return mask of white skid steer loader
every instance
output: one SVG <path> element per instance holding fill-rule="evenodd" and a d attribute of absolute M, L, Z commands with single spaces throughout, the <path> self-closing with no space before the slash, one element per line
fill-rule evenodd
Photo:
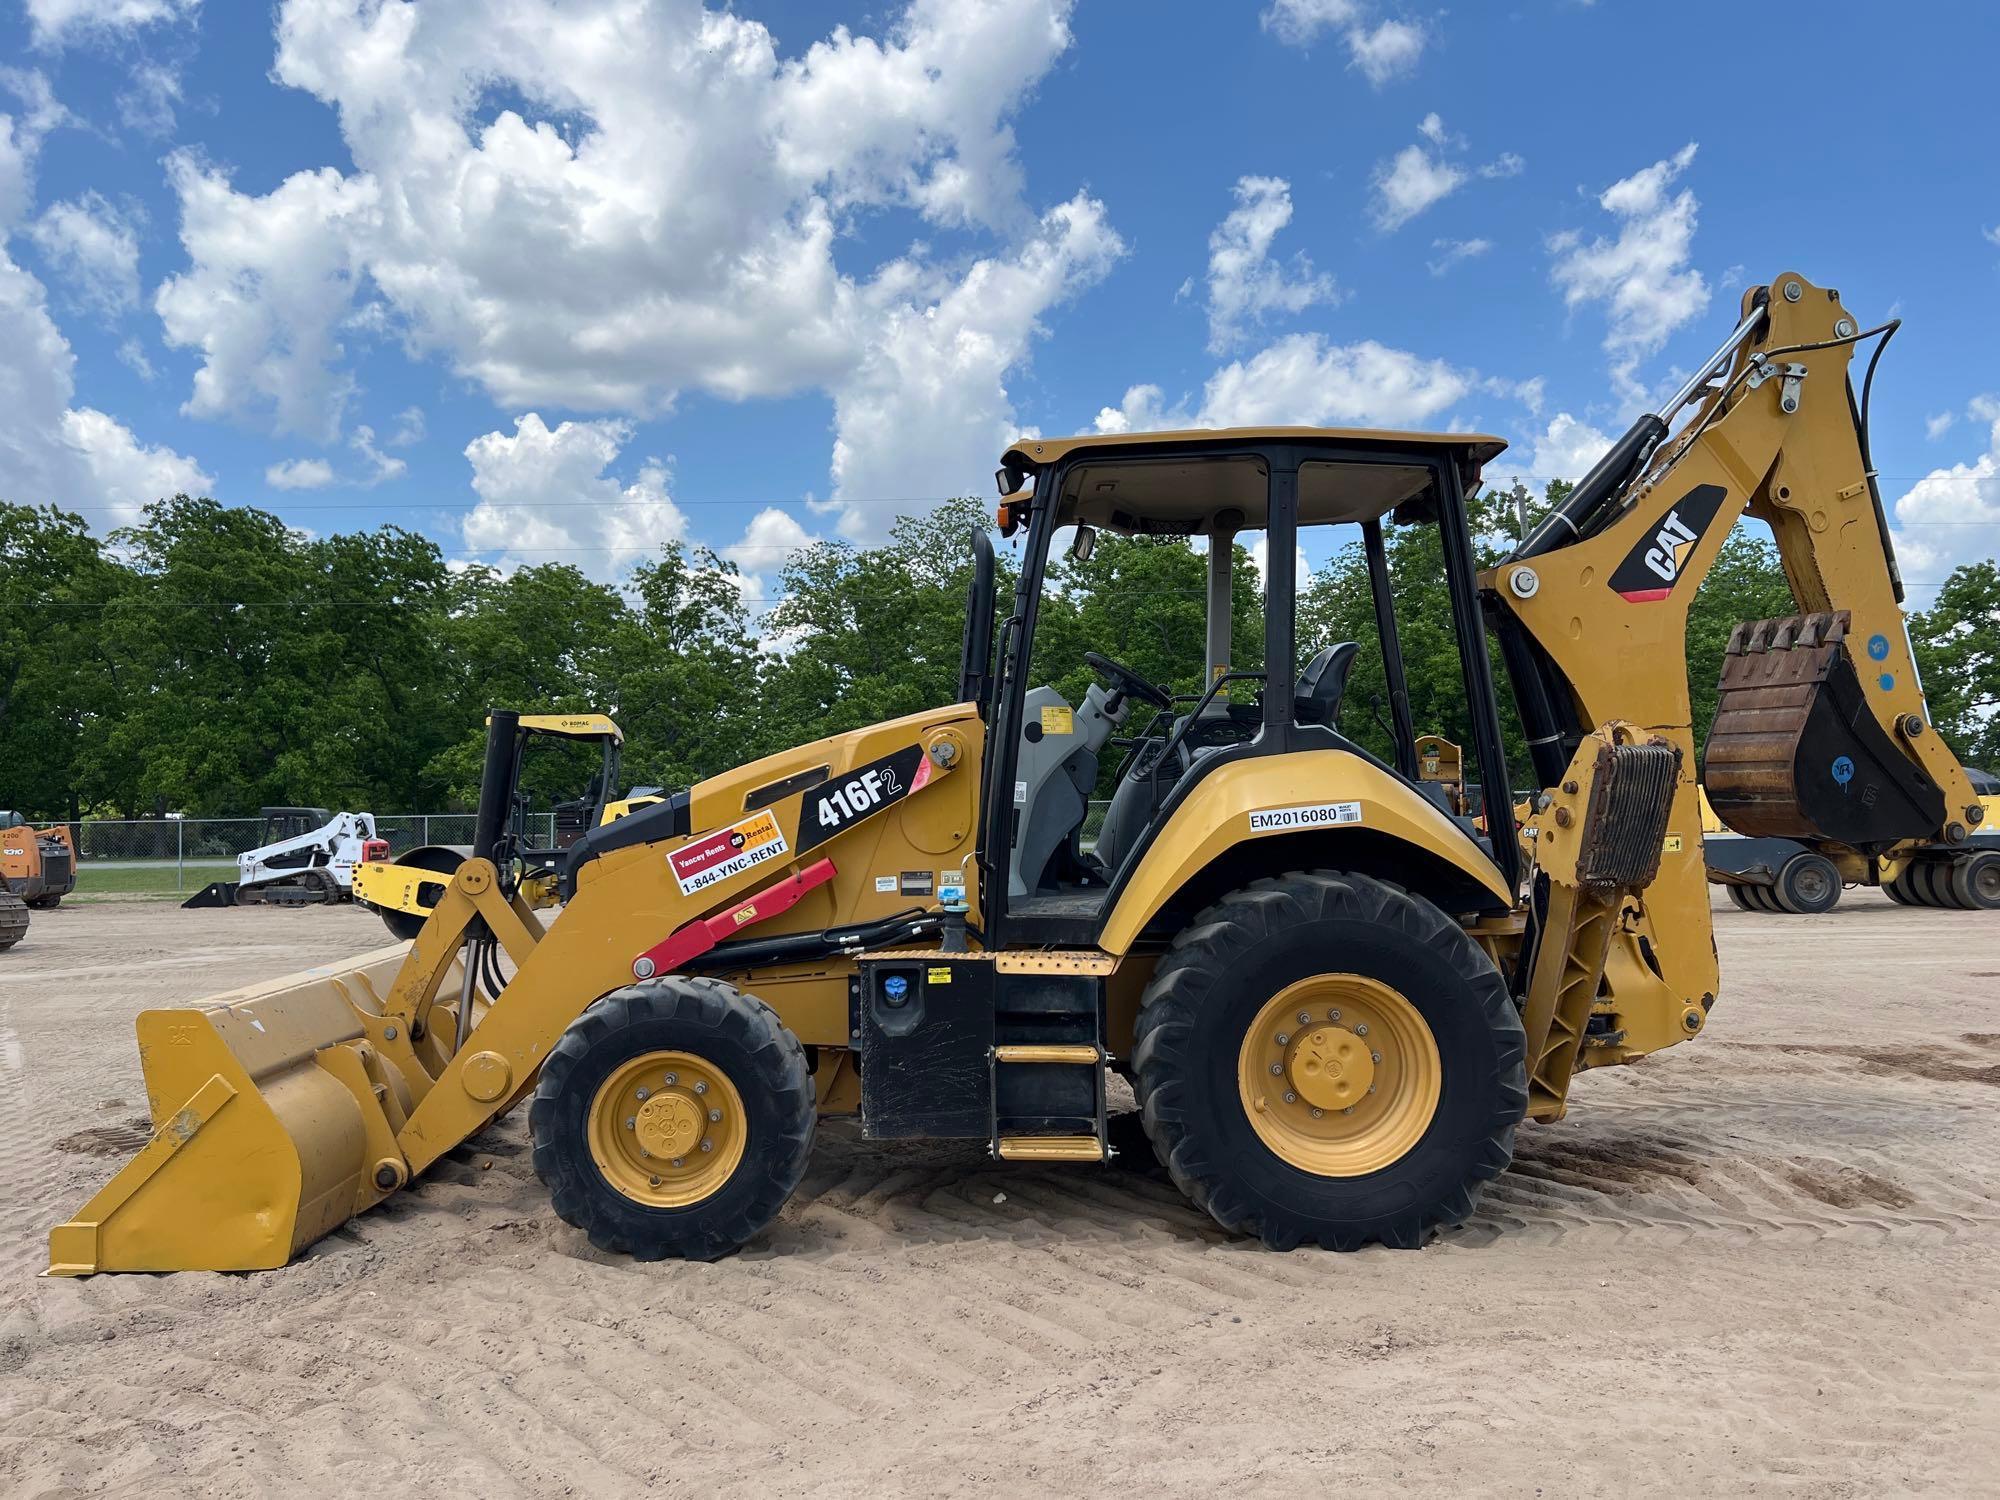
<path fill-rule="evenodd" d="M 322 808 L 264 807 L 264 843 L 237 856 L 238 880 L 212 882 L 182 904 L 186 908 L 265 904 L 302 905 L 339 902 L 351 898 L 353 871 L 360 863 L 388 859 L 389 843 L 378 837 L 372 813 L 330 812 Z"/>

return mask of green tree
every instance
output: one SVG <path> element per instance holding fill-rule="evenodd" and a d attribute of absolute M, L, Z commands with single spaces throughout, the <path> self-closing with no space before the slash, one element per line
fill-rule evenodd
<path fill-rule="evenodd" d="M 675 543 L 658 560 L 638 567 L 629 587 L 638 607 L 623 625 L 614 665 L 616 717 L 627 737 L 625 759 L 627 784 L 686 785 L 741 762 L 745 745 L 757 736 L 760 718 L 759 655 L 750 631 L 738 569 L 703 548 L 690 553 Z"/>
<path fill-rule="evenodd" d="M 983 504 L 970 498 L 948 501 L 926 515 L 899 517 L 886 543 L 869 549 L 838 541 L 817 543 L 792 556 L 782 571 L 784 600 L 764 618 L 768 649 L 760 684 L 763 712 L 751 741 L 762 753 L 956 701 L 972 564 L 970 531 L 990 527 Z M 1014 570 L 1002 561 L 995 590 L 1003 609 L 1014 591 Z"/>
<path fill-rule="evenodd" d="M 1990 559 L 1957 567 L 1939 589 L 1931 609 L 1910 616 L 1909 629 L 1930 712 L 1941 733 L 1963 761 L 1989 769 L 2000 769 L 2000 568 Z"/>
<path fill-rule="evenodd" d="M 1704 749 L 1715 715 L 1724 650 L 1737 623 L 1794 614 L 1798 609 L 1772 539 L 1740 522 L 1723 542 L 1716 561 L 1690 602 L 1686 638 L 1686 657 L 1692 713 L 1691 723 L 1698 751 Z"/>
<path fill-rule="evenodd" d="M 593 581 L 571 564 L 546 564 L 506 573 L 479 565 L 453 575 L 447 592 L 448 608 L 435 625 L 441 637 L 446 674 L 442 714 L 447 730 L 445 745 L 424 767 L 425 781 L 455 806 L 476 806 L 482 765 L 486 714 L 492 707 L 543 713 L 616 712 L 620 656 L 633 646 L 632 607 L 616 588 Z"/>
<path fill-rule="evenodd" d="M 108 649 L 102 630 L 104 612 L 128 585 L 129 574 L 106 556 L 80 516 L 53 508 L 0 504 L 0 758 L 7 768 L 0 801 L 30 815 L 75 818 L 96 808 L 107 791 L 85 752 L 117 712 L 122 684 L 117 655 Z"/>

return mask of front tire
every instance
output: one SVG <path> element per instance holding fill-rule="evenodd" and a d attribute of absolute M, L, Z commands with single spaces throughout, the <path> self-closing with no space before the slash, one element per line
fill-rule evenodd
<path fill-rule="evenodd" d="M 768 1225 L 797 1186 L 809 1160 L 816 1118 L 816 1098 L 802 1046 L 764 1003 L 718 980 L 675 976 L 622 989 L 594 1003 L 569 1026 L 544 1065 L 529 1116 L 534 1166 L 561 1217 L 584 1231 L 597 1248 L 641 1259 L 714 1260 L 740 1247 Z"/>
<path fill-rule="evenodd" d="M 1177 1186 L 1224 1227 L 1286 1250 L 1304 1241 L 1343 1251 L 1375 1241 L 1407 1249 L 1470 1215 L 1479 1186 L 1506 1169 L 1527 1098 L 1524 1032 L 1494 964 L 1454 921 L 1422 897 L 1365 876 L 1315 870 L 1261 881 L 1224 897 L 1181 933 L 1148 984 L 1138 1022 L 1134 1061 L 1146 1132 Z"/>

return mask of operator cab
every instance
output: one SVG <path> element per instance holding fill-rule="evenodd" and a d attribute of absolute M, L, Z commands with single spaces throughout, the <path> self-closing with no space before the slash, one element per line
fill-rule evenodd
<path fill-rule="evenodd" d="M 991 600 L 991 546 L 980 533 L 962 687 L 991 725 L 981 857 L 989 928 L 1004 929 L 1007 941 L 1093 942 L 1126 877 L 1206 771 L 1235 757 L 1316 749 L 1360 757 L 1411 786 L 1512 877 L 1515 856 L 1510 825 L 1487 838 L 1420 772 L 1383 535 L 1384 524 L 1440 525 L 1463 653 L 1474 752 L 1488 786 L 1506 786 L 1463 501 L 1464 488 L 1504 445 L 1490 437 L 1270 428 L 1024 441 L 1008 453 L 1000 474 L 1002 535 L 1024 531 L 1018 588 L 993 661 L 990 611 L 979 608 L 981 577 Z M 1203 598 L 1203 639 L 1136 640 L 1154 662 L 1175 661 L 1177 682 L 1153 681 L 1108 649 L 1081 653 L 1093 679 L 1074 704 L 1045 679 L 1067 664 L 1036 661 L 1037 623 L 1058 546 L 1088 560 L 1100 533 L 1205 553 Z M 1375 639 L 1300 639 L 1297 616 L 1299 542 L 1304 528 L 1341 528 L 1365 556 Z M 1380 759 L 1342 730 L 1362 724 L 1389 755 Z M 1362 662 L 1375 689 L 1357 706 L 1348 690 Z M 1090 802 L 1109 798 L 1101 826 L 1088 830 Z M 1111 629 L 1137 629 L 1114 608 Z M 1344 539 L 1322 532 L 1315 550 Z M 1262 641 L 1235 639 L 1260 628 Z"/>

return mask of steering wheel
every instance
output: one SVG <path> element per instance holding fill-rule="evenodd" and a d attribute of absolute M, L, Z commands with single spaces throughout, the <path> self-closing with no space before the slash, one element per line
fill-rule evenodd
<path fill-rule="evenodd" d="M 1157 709 L 1166 710 L 1172 707 L 1173 700 L 1165 690 L 1152 684 L 1128 667 L 1097 652 L 1085 652 L 1083 660 L 1097 676 L 1113 680 L 1121 691 Z"/>

